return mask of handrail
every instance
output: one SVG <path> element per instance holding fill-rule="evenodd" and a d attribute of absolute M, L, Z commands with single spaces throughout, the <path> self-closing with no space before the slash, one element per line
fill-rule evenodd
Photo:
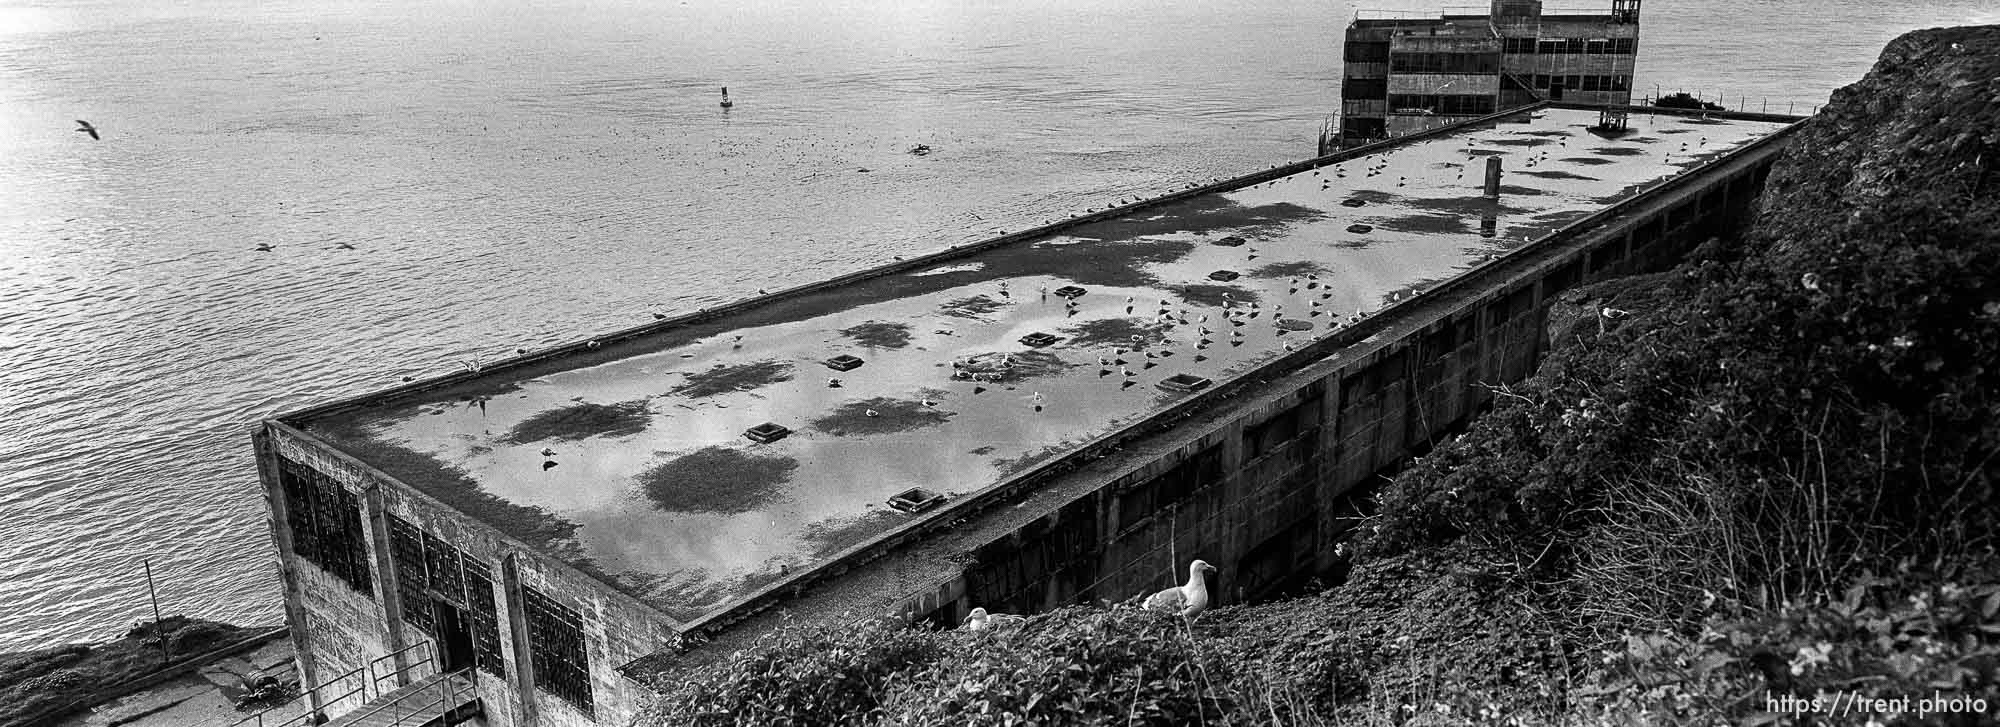
<path fill-rule="evenodd" d="M 405 718 L 422 717 L 431 707 L 438 707 L 441 711 L 440 717 L 456 708 L 450 701 L 460 693 L 453 678 L 463 676 L 469 682 L 464 690 L 477 697 L 477 680 L 476 669 L 466 668 L 459 671 L 437 675 L 439 688 L 438 697 L 414 708 L 408 715 L 401 713 L 403 703 L 401 699 L 389 700 L 364 707 L 360 710 L 344 716 L 344 718 L 357 719 L 378 713 L 386 709 L 395 708 L 390 727 L 399 727 L 405 724 Z M 426 716 L 422 721 L 429 721 Z"/>

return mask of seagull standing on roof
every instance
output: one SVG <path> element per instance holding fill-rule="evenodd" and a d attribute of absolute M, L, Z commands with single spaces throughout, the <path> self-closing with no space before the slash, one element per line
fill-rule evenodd
<path fill-rule="evenodd" d="M 73 131 L 87 133 L 94 140 L 98 140 L 101 138 L 98 132 L 90 122 L 79 119 L 76 121 L 79 127 Z"/>
<path fill-rule="evenodd" d="M 1149 610 L 1177 613 L 1183 618 L 1191 620 L 1207 609 L 1211 600 L 1202 574 L 1218 570 L 1202 560 L 1195 560 L 1189 566 L 1189 579 L 1185 585 L 1166 589 L 1153 594 L 1145 600 L 1144 607 Z"/>

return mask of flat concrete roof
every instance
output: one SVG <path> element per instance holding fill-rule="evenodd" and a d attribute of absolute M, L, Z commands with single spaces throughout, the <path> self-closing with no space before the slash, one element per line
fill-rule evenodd
<path fill-rule="evenodd" d="M 442 386 L 302 415 L 287 421 L 432 496 L 683 621 L 691 621 L 915 517 L 886 506 L 891 496 L 917 486 L 951 497 L 973 492 L 1138 420 L 1187 395 L 1158 385 L 1177 373 L 1224 381 L 1344 322 L 1442 281 L 1679 172 L 1783 128 L 1783 123 L 1633 115 L 1633 133 L 1611 140 L 1586 131 L 1598 112 L 1550 108 L 1473 128 L 1235 190 L 1195 196 L 957 257 L 936 265 L 764 301 L 721 315 L 564 356 L 534 357 Z M 1507 172 L 1498 202 L 1480 196 L 1485 157 L 1502 156 Z M 753 443 L 744 432 L 768 421 L 793 430 L 773 443 Z M 842 354 L 860 358 L 860 367 L 838 371 L 822 362 Z M 1022 342 L 1037 332 L 1057 337 L 1043 347 Z M 1072 300 L 1057 293 L 1068 285 L 1085 290 Z"/>

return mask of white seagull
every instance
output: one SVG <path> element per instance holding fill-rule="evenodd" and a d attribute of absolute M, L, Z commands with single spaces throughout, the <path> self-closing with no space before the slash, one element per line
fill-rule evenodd
<path fill-rule="evenodd" d="M 1218 570 L 1202 560 L 1195 560 L 1189 566 L 1189 579 L 1185 585 L 1166 589 L 1153 594 L 1145 600 L 1144 607 L 1149 610 L 1178 613 L 1183 618 L 1192 620 L 1209 606 L 1210 598 L 1203 576 L 1203 572 L 1212 572 Z"/>
<path fill-rule="evenodd" d="M 1025 617 L 1009 614 L 990 614 L 981 606 L 972 610 L 963 622 L 964 628 L 971 630 L 991 629 L 1020 624 L 1026 621 Z"/>

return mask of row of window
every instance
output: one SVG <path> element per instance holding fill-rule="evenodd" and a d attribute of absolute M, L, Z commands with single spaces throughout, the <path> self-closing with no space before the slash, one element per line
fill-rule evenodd
<path fill-rule="evenodd" d="M 1537 54 L 1630 55 L 1636 53 L 1636 38 L 1592 39 L 1573 38 L 1555 39 L 1521 38 L 1504 38 L 1502 42 L 1502 52 L 1508 54 Z"/>
<path fill-rule="evenodd" d="M 404 621 L 442 641 L 440 618 L 455 610 L 469 631 L 473 661 L 480 670 L 502 677 L 505 673 L 491 567 L 394 515 L 388 515 L 389 551 L 396 568 L 395 590 L 401 602 Z M 293 550 L 299 557 L 338 578 L 358 592 L 373 597 L 373 584 L 359 499 L 355 493 L 309 466 L 279 457 L 278 474 Z M 590 674 L 581 617 L 575 612 L 524 586 L 523 603 L 529 634 L 529 658 L 534 667 L 536 686 L 590 714 L 593 710 Z"/>
<path fill-rule="evenodd" d="M 1378 42 L 1372 41 L 1351 41 L 1344 44 L 1343 49 L 1344 60 L 1350 62 L 1379 63 L 1388 61 L 1390 56 L 1390 43 L 1385 41 Z"/>
<path fill-rule="evenodd" d="M 1425 52 L 1421 53 L 1395 53 L 1390 58 L 1390 71 L 1398 73 L 1477 73 L 1490 74 L 1499 72 L 1501 55 L 1494 53 Z"/>
<path fill-rule="evenodd" d="M 1392 94 L 1389 99 L 1389 107 L 1394 111 L 1422 111 L 1442 115 L 1481 115 L 1495 113 L 1497 103 L 1492 95 Z"/>
<path fill-rule="evenodd" d="M 1342 100 L 1381 100 L 1387 98 L 1387 79 L 1344 79 L 1342 89 Z"/>
<path fill-rule="evenodd" d="M 1537 74 L 1527 77 L 1536 89 L 1550 89 L 1559 84 L 1565 89 L 1573 91 L 1617 91 L 1621 92 L 1630 90 L 1630 77 L 1619 75 L 1548 75 Z"/>

